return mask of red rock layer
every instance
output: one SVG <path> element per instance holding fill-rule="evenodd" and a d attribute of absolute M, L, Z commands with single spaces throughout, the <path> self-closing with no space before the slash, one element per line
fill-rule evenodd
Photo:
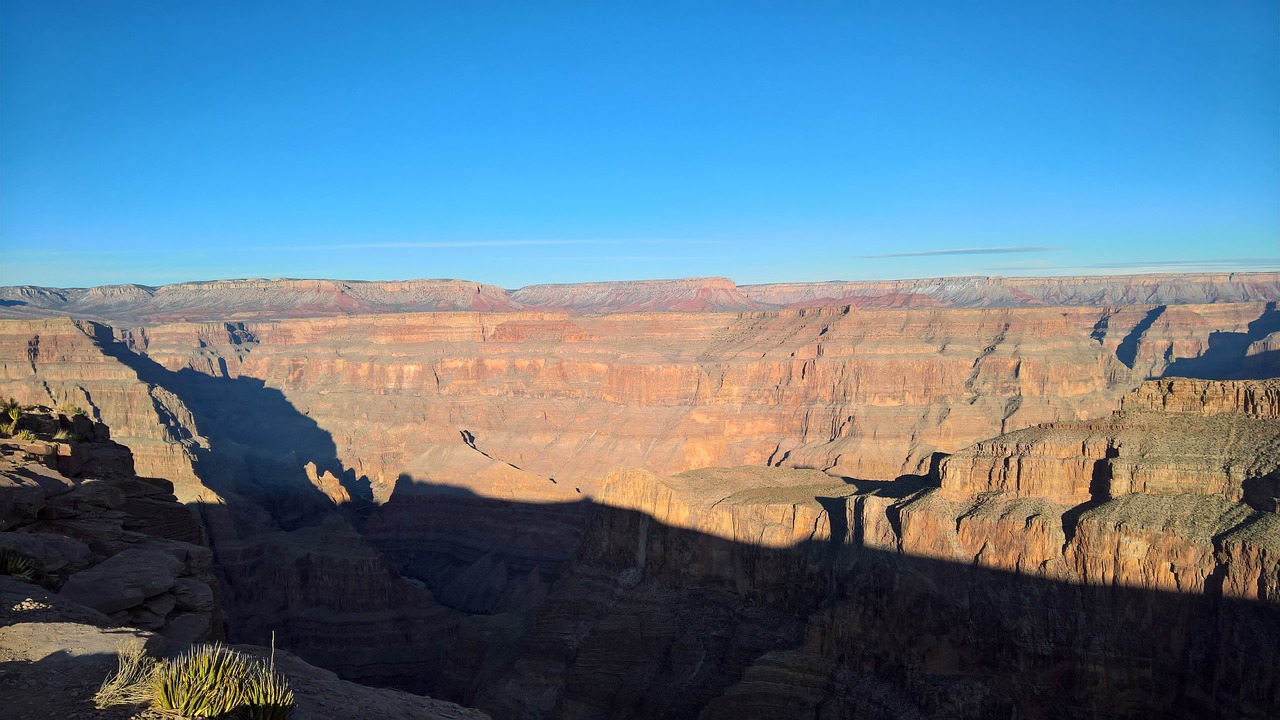
<path fill-rule="evenodd" d="M 258 279 L 185 283 L 155 287 L 127 285 L 64 289 L 23 286 L 0 288 L 0 317 L 27 318 L 67 315 L 116 323 L 235 320 L 339 316 L 407 312 L 470 311 L 500 312 L 530 309 L 564 310 L 577 313 L 605 313 L 647 311 L 714 311 L 849 305 L 868 308 L 992 307 L 1164 305 L 1275 301 L 1280 299 L 1280 274 L 1263 272 L 1031 278 L 963 277 L 889 281 L 843 281 L 738 286 L 727 278 L 698 278 L 529 286 L 512 291 L 462 280 L 365 281 Z"/>

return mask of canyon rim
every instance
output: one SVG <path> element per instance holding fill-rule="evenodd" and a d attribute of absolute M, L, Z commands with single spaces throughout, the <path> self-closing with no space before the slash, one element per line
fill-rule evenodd
<path fill-rule="evenodd" d="M 9 700 L 40 691 L 23 680 L 61 662 L 87 677 L 102 670 L 103 649 L 18 656 L 12 646 L 39 632 L 91 644 L 83 633 L 139 633 L 174 646 L 208 639 L 261 647 L 275 641 L 295 664 L 292 682 L 332 695 L 330 711 L 357 697 L 388 717 L 601 718 L 985 718 L 1274 717 L 1280 702 L 1280 273 L 1036 278 L 972 278 L 740 286 L 725 278 L 533 286 L 512 290 L 460 280 L 385 282 L 258 280 L 73 289 L 0 287 L 0 394 L 29 409 L 3 445 L 0 545 L 40 565 L 31 581 L 5 576 L 2 692 Z"/>

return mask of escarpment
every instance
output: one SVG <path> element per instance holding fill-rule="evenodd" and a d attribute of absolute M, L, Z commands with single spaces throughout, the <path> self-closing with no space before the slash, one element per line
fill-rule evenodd
<path fill-rule="evenodd" d="M 280 645 L 349 679 L 443 696 L 503 718 L 778 717 L 1264 717 L 1278 708 L 1276 396 L 1275 306 L 1266 284 L 1230 285 L 1237 301 L 1194 304 L 1197 295 L 1152 286 L 1141 299 L 1082 283 L 1044 284 L 1044 297 L 1094 298 L 1052 307 L 961 298 L 973 288 L 875 287 L 878 299 L 830 305 L 831 293 L 779 287 L 760 293 L 715 281 L 615 288 L 536 287 L 503 311 L 407 313 L 366 305 L 294 318 L 245 313 L 214 321 L 113 323 L 64 319 L 0 321 L 0 395 L 28 404 L 76 403 L 132 450 L 140 473 L 168 478 L 203 523 L 231 640 Z M 707 303 L 688 313 L 659 309 L 691 293 Z M 499 297 L 488 287 L 448 287 L 456 298 Z M 592 314 L 592 302 L 631 303 L 624 313 Z M 290 291 L 342 297 L 341 288 L 306 285 Z M 287 292 L 271 302 L 302 308 Z"/>

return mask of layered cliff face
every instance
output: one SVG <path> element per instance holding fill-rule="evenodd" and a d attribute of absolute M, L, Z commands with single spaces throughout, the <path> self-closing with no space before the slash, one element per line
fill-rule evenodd
<path fill-rule="evenodd" d="M 214 551 L 233 638 L 263 642 L 274 628 L 284 645 L 351 678 L 446 694 L 504 717 L 750 716 L 752 706 L 839 717 L 986 716 L 1062 705 L 1066 716 L 1089 716 L 1092 699 L 1069 685 L 1105 683 L 1117 718 L 1175 688 L 1151 670 L 1195 688 L 1189 709 L 1266 708 L 1275 702 L 1265 613 L 1255 638 L 1241 629 L 1275 598 L 1273 430 L 1274 386 L 1143 378 L 1181 370 L 1194 376 L 1280 374 L 1271 351 L 1275 306 L 1249 302 L 1175 306 L 861 310 L 857 308 L 595 315 L 560 312 L 446 313 L 124 326 L 57 320 L 0 323 L 0 395 L 49 404 L 71 400 L 113 426 L 146 473 L 172 478 L 177 496 L 196 502 Z M 1133 644 L 1163 627 L 1183 628 L 1151 647 Z M 1215 621 L 1225 629 L 1216 641 L 1200 631 Z M 1220 670 L 1219 685 L 1204 685 L 1204 668 Z M 1074 630 L 1057 628 L 1062 615 L 1082 618 Z M 645 468 L 609 476 L 615 465 Z"/>
<path fill-rule="evenodd" d="M 578 556 L 532 622 L 522 653 L 499 680 L 467 687 L 473 699 L 499 717 L 899 718 L 904 717 L 1271 717 L 1280 707 L 1280 516 L 1252 505 L 1232 478 L 1273 483 L 1280 474 L 1280 427 L 1265 400 L 1280 390 L 1280 381 L 1239 383 L 1149 382 L 1130 398 L 1143 410 L 1126 410 L 1102 424 L 1065 423 L 986 441 L 942 461 L 939 478 L 904 478 L 894 482 L 842 482 L 819 472 L 754 467 L 700 471 L 673 477 L 633 470 L 611 474 Z M 1080 461 L 1119 467 L 1152 449 L 1150 437 L 1189 448 L 1186 457 L 1165 456 L 1170 470 L 1205 479 L 1206 434 L 1216 437 L 1222 477 L 1216 484 L 1113 485 L 1114 494 L 1092 499 L 1059 494 L 1077 480 Z M 1219 399 L 1198 406 L 1193 397 Z"/>
<path fill-rule="evenodd" d="M 971 308 L 984 307 L 1169 305 L 1273 301 L 1280 297 L 1280 274 L 1271 272 L 1023 278 L 961 277 L 887 281 L 841 281 L 738 286 L 728 278 L 695 278 L 525 286 L 514 291 L 462 280 L 353 281 L 278 279 L 254 279 L 183 283 L 161 286 L 123 285 L 86 288 L 0 287 L 0 318 L 38 318 L 67 315 L 118 324 L 239 321 L 296 317 L 330 317 L 407 312 L 561 310 L 577 313 L 602 313 L 668 311 L 738 311 L 851 305 L 866 308 Z"/>
<path fill-rule="evenodd" d="M 193 373 L 244 383 L 259 379 L 331 437 L 338 465 L 370 480 L 374 497 L 385 500 L 401 473 L 490 494 L 511 483 L 511 467 L 534 475 L 513 498 L 544 490 L 557 496 L 570 483 L 589 495 L 609 466 L 628 465 L 670 474 L 699 467 L 761 464 L 816 468 L 851 477 L 886 479 L 927 470 L 933 453 L 953 451 L 1002 431 L 1046 422 L 1104 415 L 1142 379 L 1209 352 L 1214 337 L 1247 333 L 1271 311 L 1266 305 L 1226 304 L 1162 310 L 1136 308 L 942 311 L 859 311 L 846 308 L 737 314 L 638 314 L 583 317 L 551 314 L 450 314 L 297 321 L 226 326 L 165 325 L 121 333 L 123 344 L 172 373 Z M 225 392 L 217 383 L 208 382 L 210 396 Z M 190 399 L 188 405 L 219 402 Z"/>

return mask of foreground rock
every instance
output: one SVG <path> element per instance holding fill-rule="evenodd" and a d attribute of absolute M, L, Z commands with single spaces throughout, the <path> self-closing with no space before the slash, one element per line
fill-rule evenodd
<path fill-rule="evenodd" d="M 151 656 L 162 657 L 166 652 L 180 649 L 156 634 L 138 630 L 108 629 L 66 622 L 22 623 L 0 627 L 0 707 L 5 708 L 5 717 L 14 720 L 72 720 L 80 718 L 99 720 L 154 720 L 173 716 L 137 707 L 120 706 L 99 710 L 94 707 L 93 695 L 116 667 L 116 652 L 124 642 L 142 642 Z M 338 679 L 333 673 L 310 665 L 283 650 L 275 653 L 275 670 L 286 677 L 298 703 L 290 717 L 299 720 L 360 717 L 381 720 L 483 720 L 488 715 L 451 704 L 392 690 L 375 689 Z M 272 655 L 270 649 L 252 646 L 236 646 L 237 650 L 266 658 Z"/>
<path fill-rule="evenodd" d="M 224 638 L 225 620 L 218 601 L 218 585 L 210 570 L 212 558 L 196 515 L 177 502 L 167 481 L 135 476 L 129 451 L 106 440 L 104 431 L 96 441 L 76 441 L 76 452 L 85 456 L 73 478 L 56 471 L 60 453 L 44 451 L 56 441 L 0 441 L 0 548 L 31 560 L 29 579 L 0 574 L 0 704 L 5 718 L 159 718 L 161 714 L 135 708 L 94 709 L 93 695 L 116 665 L 115 654 L 122 643 L 139 639 L 154 658 L 182 650 L 191 643 Z M 282 650 L 277 659 L 299 702 L 294 718 L 366 717 L 476 720 L 488 716 L 455 705 L 397 691 L 375 689 L 347 682 Z M 51 431 L 57 425 L 53 416 L 28 410 L 23 425 Z M 263 648 L 245 647 L 246 652 L 267 653 Z"/>

